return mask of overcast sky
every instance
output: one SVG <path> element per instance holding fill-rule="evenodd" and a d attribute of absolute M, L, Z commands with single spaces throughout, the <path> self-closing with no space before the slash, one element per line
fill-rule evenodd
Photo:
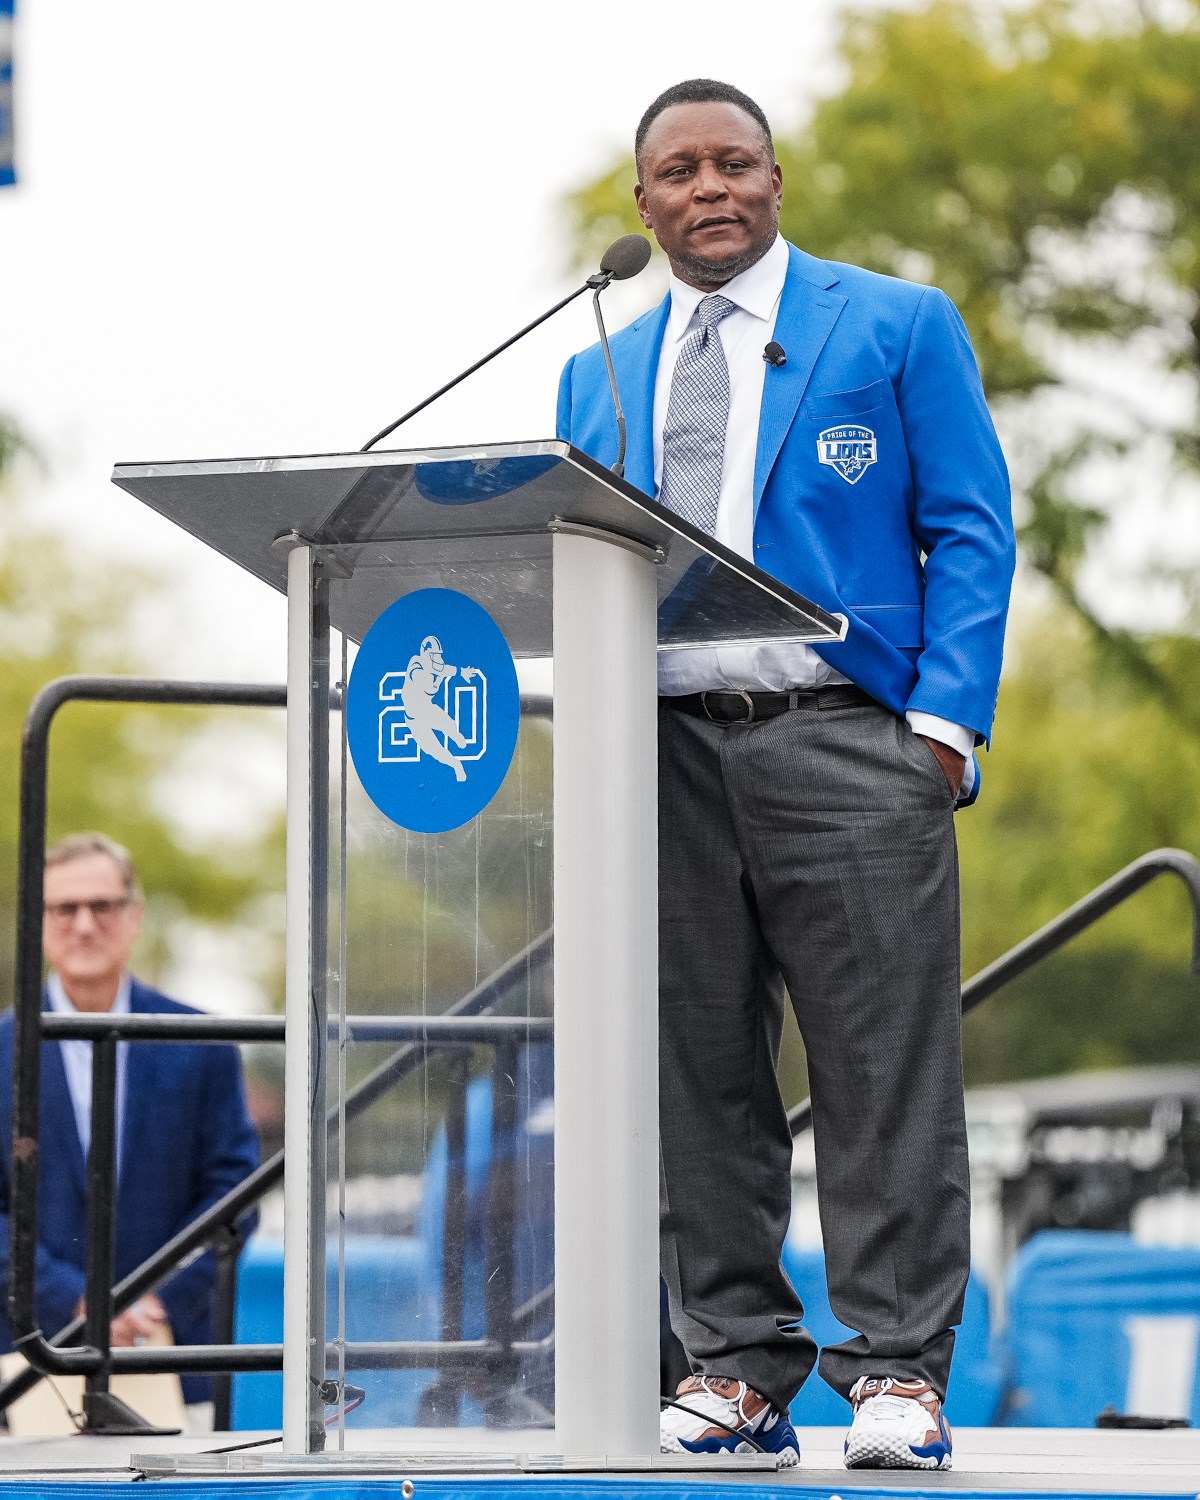
<path fill-rule="evenodd" d="M 165 671 L 232 677 L 282 676 L 283 605 L 109 484 L 113 461 L 348 450 L 569 289 L 569 257 L 560 199 L 626 148 L 641 108 L 677 78 L 707 73 L 737 82 L 786 128 L 830 73 L 837 6 L 830 0 L 753 0 L 737 9 L 703 0 L 686 7 L 619 0 L 594 9 L 547 0 L 446 0 L 430 7 L 399 0 L 211 0 L 202 4 L 171 0 L 19 0 L 16 39 L 19 187 L 0 192 L 0 409 L 12 413 L 45 453 L 51 474 L 39 497 L 85 546 L 124 549 L 169 571 L 175 581 L 167 628 L 148 649 Z M 408 428 L 414 444 L 551 436 L 556 375 L 565 357 L 594 338 L 586 299 Z M 662 284 L 649 274 L 612 295 L 609 316 L 618 326 L 655 298 Z"/>

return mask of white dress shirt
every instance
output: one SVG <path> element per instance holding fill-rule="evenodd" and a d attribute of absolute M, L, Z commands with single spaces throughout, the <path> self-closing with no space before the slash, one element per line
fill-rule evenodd
<path fill-rule="evenodd" d="M 718 294 L 736 305 L 716 326 L 729 370 L 730 406 L 723 459 L 715 538 L 733 551 L 753 562 L 754 474 L 763 386 L 767 368 L 762 351 L 772 339 L 789 260 L 788 244 L 779 235 L 762 259 L 721 287 Z M 711 689 L 782 690 L 848 683 L 849 679 L 828 665 L 814 650 L 800 642 L 663 650 L 658 653 L 658 691 L 670 697 Z M 653 419 L 655 489 L 661 485 L 664 428 L 675 366 L 683 344 L 699 325 L 696 312 L 706 293 L 670 276 L 670 307 L 656 374 Z M 968 777 L 972 776 L 970 757 L 976 738 L 971 730 L 929 714 L 913 711 L 906 714 L 913 731 L 937 739 L 968 758 Z"/>
<path fill-rule="evenodd" d="M 92 1089 L 92 1043 L 79 1039 L 63 1039 L 58 1042 L 85 1163 L 90 1149 Z M 79 1013 L 68 997 L 56 972 L 52 970 L 49 974 L 46 988 L 51 1010 L 73 1016 Z M 126 1043 L 118 1042 L 117 1047 L 116 1137 L 119 1147 L 123 1117 Z M 129 1014 L 131 1007 L 131 979 L 123 974 L 109 1014 Z"/>

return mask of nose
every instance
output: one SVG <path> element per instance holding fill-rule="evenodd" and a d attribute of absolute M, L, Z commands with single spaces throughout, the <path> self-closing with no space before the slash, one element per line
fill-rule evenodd
<path fill-rule="evenodd" d="M 99 927 L 99 922 L 91 906 L 82 902 L 78 907 L 70 924 L 71 930 L 75 932 L 91 932 Z"/>
<path fill-rule="evenodd" d="M 726 195 L 727 190 L 723 178 L 712 161 L 703 161 L 698 165 L 694 181 L 694 196 L 704 201 L 712 201 Z"/>

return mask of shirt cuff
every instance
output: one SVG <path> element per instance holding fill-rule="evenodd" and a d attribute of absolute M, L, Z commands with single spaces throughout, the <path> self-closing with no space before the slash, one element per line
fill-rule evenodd
<path fill-rule="evenodd" d="M 976 736 L 973 730 L 922 711 L 908 710 L 905 716 L 912 732 L 937 740 L 954 750 L 969 761 L 974 750 Z"/>
<path fill-rule="evenodd" d="M 973 731 L 955 723 L 921 711 L 909 710 L 905 716 L 912 732 L 941 742 L 964 756 L 966 762 L 963 782 L 958 795 L 958 805 L 970 797 L 974 788 L 975 776 L 974 746 L 976 737 Z"/>

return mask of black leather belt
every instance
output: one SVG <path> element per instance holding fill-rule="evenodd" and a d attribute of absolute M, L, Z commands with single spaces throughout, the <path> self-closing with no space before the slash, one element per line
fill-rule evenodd
<path fill-rule="evenodd" d="M 793 710 L 825 710 L 874 704 L 875 700 L 854 685 L 832 685 L 818 688 L 781 691 L 708 690 L 700 693 L 660 698 L 660 705 L 717 723 L 748 723 L 771 718 Z"/>

